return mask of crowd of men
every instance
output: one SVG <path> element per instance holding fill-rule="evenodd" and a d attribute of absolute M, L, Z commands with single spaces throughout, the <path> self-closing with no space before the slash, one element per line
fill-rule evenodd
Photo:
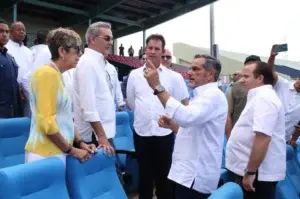
<path fill-rule="evenodd" d="M 111 142 L 116 133 L 116 105 L 119 111 L 124 111 L 125 105 L 134 112 L 134 141 L 139 167 L 139 199 L 152 199 L 154 186 L 158 199 L 196 199 L 207 198 L 218 187 L 221 171 L 223 144 L 226 135 L 228 141 L 226 155 L 226 167 L 234 177 L 235 182 L 243 188 L 245 198 L 274 198 L 277 183 L 285 178 L 286 166 L 286 143 L 296 146 L 296 142 L 300 134 L 300 80 L 291 82 L 279 76 L 274 70 L 274 62 L 276 55 L 272 48 L 269 63 L 262 62 L 258 56 L 249 56 L 245 61 L 243 70 L 234 74 L 234 81 L 225 95 L 218 87 L 218 81 L 222 66 L 216 58 L 206 55 L 195 55 L 188 73 L 189 79 L 188 86 L 193 89 L 193 96 L 190 97 L 183 77 L 172 70 L 172 53 L 165 48 L 166 42 L 164 36 L 157 34 L 150 35 L 146 41 L 144 65 L 130 73 L 126 88 L 126 97 L 124 101 L 119 82 L 117 71 L 106 59 L 113 42 L 113 34 L 109 23 L 99 22 L 90 25 L 86 32 L 85 39 L 87 44 L 76 68 L 62 73 L 65 86 L 72 97 L 75 124 L 83 141 L 87 143 L 94 143 L 101 146 L 101 137 L 106 136 Z M 0 20 L 0 118 L 8 118 L 24 116 L 30 117 L 29 92 L 30 77 L 37 68 L 50 62 L 51 56 L 46 41 L 48 31 L 38 31 L 37 39 L 38 44 L 29 49 L 23 44 L 27 30 L 22 22 L 14 22 L 9 29 L 6 21 Z"/>
<path fill-rule="evenodd" d="M 128 56 L 130 57 L 134 57 L 134 52 L 135 52 L 132 46 L 132 44 L 128 49 Z M 122 43 L 119 48 L 119 56 L 124 56 L 124 52 L 125 48 Z M 141 47 L 138 52 L 138 58 L 141 59 L 144 54 L 144 50 L 143 47 Z"/>

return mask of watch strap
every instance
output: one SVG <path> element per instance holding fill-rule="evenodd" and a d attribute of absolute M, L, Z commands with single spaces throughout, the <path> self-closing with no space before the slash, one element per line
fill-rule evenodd
<path fill-rule="evenodd" d="M 72 150 L 72 148 L 73 146 L 69 144 L 69 147 L 67 151 L 64 152 L 67 154 L 69 154 Z"/>
<path fill-rule="evenodd" d="M 245 169 L 245 175 L 256 175 L 257 172 L 255 171 L 248 171 L 248 169 Z"/>
<path fill-rule="evenodd" d="M 157 86 L 154 90 L 154 93 L 152 94 L 157 95 L 160 93 L 165 91 L 165 88 L 162 86 L 161 85 Z"/>
<path fill-rule="evenodd" d="M 247 171 L 245 174 L 246 175 L 256 175 L 256 172 Z"/>

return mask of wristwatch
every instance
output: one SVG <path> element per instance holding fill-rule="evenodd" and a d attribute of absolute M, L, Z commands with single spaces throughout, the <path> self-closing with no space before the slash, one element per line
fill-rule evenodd
<path fill-rule="evenodd" d="M 245 175 L 256 175 L 256 170 L 255 172 L 251 171 L 248 171 L 247 167 L 245 170 Z"/>
<path fill-rule="evenodd" d="M 152 94 L 157 95 L 160 93 L 161 93 L 165 91 L 165 88 L 161 85 L 157 86 L 154 90 L 154 93 Z"/>
<path fill-rule="evenodd" d="M 76 142 L 77 147 L 80 148 L 81 143 L 85 142 L 81 139 L 80 140 Z"/>

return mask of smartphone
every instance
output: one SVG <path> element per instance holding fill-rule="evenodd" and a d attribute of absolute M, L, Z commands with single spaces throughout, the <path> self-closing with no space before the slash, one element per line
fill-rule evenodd
<path fill-rule="evenodd" d="M 284 52 L 288 51 L 288 44 L 281 44 L 279 45 L 275 45 L 274 50 L 275 53 Z"/>

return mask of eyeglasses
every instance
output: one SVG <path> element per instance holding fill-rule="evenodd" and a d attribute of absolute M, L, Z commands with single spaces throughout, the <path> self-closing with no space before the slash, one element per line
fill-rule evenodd
<path fill-rule="evenodd" d="M 79 55 L 81 53 L 81 49 L 80 46 L 74 45 L 73 46 L 69 46 L 63 47 L 65 50 L 73 48 Z"/>
<path fill-rule="evenodd" d="M 161 56 L 161 58 L 165 60 L 166 58 L 168 60 L 172 58 L 173 57 L 168 55 L 166 56 Z"/>
<path fill-rule="evenodd" d="M 113 39 L 113 37 L 107 36 L 98 36 L 108 42 L 112 41 Z"/>

